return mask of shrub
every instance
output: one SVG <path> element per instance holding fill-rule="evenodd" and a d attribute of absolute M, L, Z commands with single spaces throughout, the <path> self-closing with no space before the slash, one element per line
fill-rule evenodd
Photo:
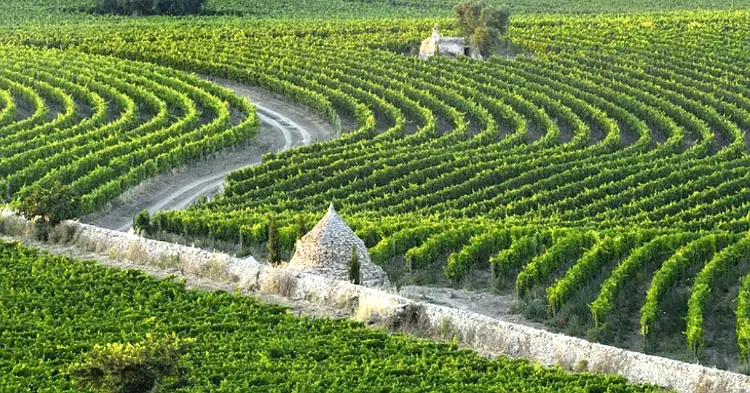
<path fill-rule="evenodd" d="M 296 240 L 300 240 L 307 232 L 306 227 L 305 217 L 301 214 L 297 214 L 296 217 Z"/>
<path fill-rule="evenodd" d="M 103 13 L 119 14 L 137 16 L 148 14 L 171 15 L 177 15 L 198 14 L 202 13 L 206 0 L 98 0 L 98 7 L 97 11 Z"/>
<path fill-rule="evenodd" d="M 68 186 L 63 186 L 58 183 L 56 183 L 50 187 L 42 187 L 38 185 L 34 185 L 29 195 L 20 202 L 19 210 L 26 218 L 31 220 L 37 217 L 41 217 L 52 226 L 54 226 L 65 220 L 74 218 L 76 214 L 77 199 L 71 193 Z"/>
<path fill-rule="evenodd" d="M 117 0 L 117 4 L 119 9 L 127 13 L 131 14 L 135 17 L 149 12 L 153 7 L 153 0 Z"/>
<path fill-rule="evenodd" d="M 154 9 L 157 14 L 164 15 L 176 15 L 197 14 L 202 13 L 205 0 L 155 0 Z"/>
<path fill-rule="evenodd" d="M 267 248 L 269 253 L 268 258 L 269 263 L 274 264 L 280 262 L 279 237 L 278 228 L 276 224 L 275 216 L 271 215 L 268 221 L 268 233 Z"/>
<path fill-rule="evenodd" d="M 78 199 L 72 195 L 68 187 L 56 183 L 50 187 L 42 187 L 35 184 L 27 197 L 20 201 L 17 208 L 27 219 L 35 221 L 35 227 L 38 240 L 46 241 L 49 233 L 53 227 L 66 220 L 75 218 Z"/>
<path fill-rule="evenodd" d="M 138 234 L 139 233 L 148 234 L 152 232 L 151 228 L 151 224 L 150 213 L 144 209 L 134 217 L 134 228 Z"/>
<path fill-rule="evenodd" d="M 106 13 L 118 14 L 122 12 L 118 4 L 118 0 L 99 0 L 98 10 L 101 12 Z"/>
<path fill-rule="evenodd" d="M 79 387 L 86 389 L 104 393 L 147 393 L 165 382 L 167 378 L 174 378 L 177 384 L 182 385 L 186 384 L 189 367 L 184 358 L 188 346 L 194 339 L 183 340 L 174 335 L 166 335 L 158 340 L 149 334 L 144 342 L 133 344 L 125 344 L 117 343 L 95 346 L 91 352 L 81 355 L 78 360 L 68 366 L 63 372 L 71 377 Z"/>

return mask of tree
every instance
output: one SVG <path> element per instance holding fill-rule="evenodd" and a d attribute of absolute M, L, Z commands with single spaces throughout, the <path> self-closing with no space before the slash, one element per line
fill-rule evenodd
<path fill-rule="evenodd" d="M 117 0 L 117 4 L 120 9 L 127 13 L 131 13 L 133 17 L 139 16 L 152 10 L 154 5 L 154 0 Z"/>
<path fill-rule="evenodd" d="M 116 14 L 123 12 L 119 9 L 118 0 L 99 0 L 99 4 L 98 8 L 99 12 Z"/>
<path fill-rule="evenodd" d="M 147 234 L 152 231 L 151 224 L 150 213 L 144 209 L 134 217 L 134 228 L 137 233 L 142 233 Z"/>
<path fill-rule="evenodd" d="M 150 392 L 157 386 L 163 385 L 167 378 L 173 378 L 175 387 L 187 385 L 187 375 L 190 368 L 184 357 L 190 345 L 195 339 L 181 339 L 175 335 L 166 335 L 158 340 L 149 334 L 143 342 L 132 344 L 124 344 L 118 343 L 103 345 L 97 345 L 88 353 L 79 356 L 77 360 L 61 371 L 69 376 L 81 388 L 103 393 L 145 393 Z"/>
<path fill-rule="evenodd" d="M 360 272 L 360 266 L 358 254 L 356 245 L 353 245 L 352 250 L 352 254 L 349 267 L 348 276 L 350 282 L 354 284 L 359 285 L 361 281 Z"/>
<path fill-rule="evenodd" d="M 268 222 L 268 234 L 267 247 L 269 254 L 268 259 L 270 263 L 275 264 L 281 261 L 280 257 L 279 248 L 279 237 L 278 228 L 276 224 L 275 216 L 271 215 Z"/>
<path fill-rule="evenodd" d="M 472 45 L 476 45 L 484 56 L 489 56 L 501 41 L 500 37 L 504 36 L 507 32 L 510 20 L 510 9 L 506 6 L 499 7 L 489 5 L 483 1 L 475 1 L 463 1 L 455 6 L 453 10 L 453 15 L 456 19 L 457 25 L 465 38 L 469 39 Z"/>
<path fill-rule="evenodd" d="M 149 13 L 153 13 L 163 15 L 176 15 L 199 14 L 203 12 L 203 7 L 207 0 L 98 0 L 98 11 L 103 13 L 124 14 L 130 14 L 134 17 Z"/>
<path fill-rule="evenodd" d="M 49 230 L 62 222 L 62 221 L 75 218 L 79 199 L 72 194 L 68 186 L 64 186 L 57 182 L 49 187 L 42 187 L 38 185 L 34 185 L 28 196 L 21 200 L 18 209 L 27 219 L 36 221 L 37 236 L 39 240 L 47 241 Z"/>
<path fill-rule="evenodd" d="M 296 239 L 299 240 L 307 233 L 306 226 L 305 217 L 301 214 L 297 214 L 296 217 Z"/>
<path fill-rule="evenodd" d="M 155 0 L 154 8 L 159 15 L 175 15 L 198 14 L 202 12 L 204 4 L 206 0 Z"/>

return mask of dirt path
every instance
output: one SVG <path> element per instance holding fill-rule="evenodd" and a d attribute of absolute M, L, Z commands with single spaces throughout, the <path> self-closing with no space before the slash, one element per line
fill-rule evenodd
<path fill-rule="evenodd" d="M 104 212 L 86 217 L 81 221 L 105 228 L 126 231 L 132 228 L 132 217 L 144 209 L 152 214 L 162 210 L 173 210 L 184 209 L 203 195 L 210 197 L 220 191 L 227 174 L 242 168 L 260 163 L 263 155 L 269 152 L 279 152 L 298 146 L 329 139 L 337 135 L 336 129 L 318 115 L 305 108 L 287 101 L 267 91 L 224 79 L 206 78 L 216 83 L 232 90 L 237 94 L 251 100 L 257 107 L 257 113 L 261 122 L 261 129 L 256 139 L 240 146 L 220 152 L 207 159 L 156 177 L 130 190 L 112 202 L 111 207 Z"/>
<path fill-rule="evenodd" d="M 543 324 L 530 321 L 521 314 L 510 312 L 515 299 L 513 295 L 505 295 L 458 290 L 450 288 L 419 286 L 405 286 L 400 289 L 399 294 L 414 301 L 434 304 L 469 311 L 488 316 L 501 321 L 529 326 L 544 330 L 550 329 Z"/>

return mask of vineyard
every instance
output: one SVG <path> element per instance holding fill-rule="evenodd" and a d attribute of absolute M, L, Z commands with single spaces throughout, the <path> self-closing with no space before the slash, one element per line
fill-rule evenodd
<path fill-rule="evenodd" d="M 263 305 L 250 298 L 221 292 L 186 291 L 184 285 L 170 280 L 158 281 L 138 272 L 103 268 L 94 263 L 42 255 L 14 244 L 0 243 L 0 286 L 3 290 L 3 301 L 0 305 L 0 348 L 0 389 L 9 392 L 39 391 L 80 392 L 60 371 L 79 354 L 98 344 L 140 341 L 148 334 L 178 333 L 183 337 L 197 340 L 189 353 L 192 369 L 189 383 L 178 392 L 224 392 L 250 389 L 255 392 L 403 391 L 408 392 L 500 392 L 614 391 L 628 393 L 661 391 L 655 387 L 628 385 L 621 378 L 588 374 L 568 374 L 558 369 L 546 369 L 526 361 L 501 358 L 495 361 L 483 359 L 469 350 L 369 329 L 357 322 L 292 317 L 281 307 Z"/>
<path fill-rule="evenodd" d="M 311 228 L 331 202 L 367 245 L 374 262 L 406 275 L 437 269 L 455 286 L 468 286 L 480 276 L 495 292 L 515 294 L 524 312 L 570 334 L 692 361 L 725 362 L 724 367 L 750 358 L 750 126 L 749 11 L 707 11 L 621 15 L 514 15 L 502 54 L 487 61 L 417 60 L 415 50 L 437 22 L 447 34 L 455 33 L 449 19 L 388 20 L 400 8 L 435 17 L 446 13 L 441 1 L 347 1 L 340 17 L 361 7 L 372 20 L 272 21 L 232 17 L 127 19 L 77 15 L 51 28 L 36 22 L 0 31 L 0 201 L 15 206 L 34 189 L 66 185 L 78 199 L 77 216 L 98 212 L 123 193 L 148 179 L 229 148 L 252 143 L 260 124 L 252 104 L 200 76 L 209 75 L 263 88 L 311 109 L 334 124 L 342 118 L 357 126 L 336 139 L 265 156 L 262 164 L 229 174 L 222 196 L 181 211 L 163 211 L 149 218 L 150 236 L 177 235 L 189 240 L 230 243 L 245 251 L 266 243 L 270 215 L 277 223 L 282 254 L 291 254 L 298 234 Z M 238 300 L 226 295 L 192 295 L 168 285 L 109 271 L 97 271 L 97 280 L 118 282 L 125 275 L 138 284 L 120 284 L 141 299 L 149 291 L 205 300 L 200 307 L 229 307 L 241 316 L 228 322 L 275 320 L 284 327 L 309 324 L 305 331 L 340 329 L 341 336 L 373 334 L 374 345 L 392 345 L 382 335 L 330 322 L 295 322 L 278 311 L 254 306 L 239 311 Z M 0 21 L 14 26 L 42 8 L 13 0 L 0 7 Z M 34 281 L 35 287 L 71 286 L 57 276 L 76 278 L 76 269 L 95 269 L 57 260 L 49 282 Z M 612 2 L 599 9 L 574 9 L 579 12 L 664 10 L 657 2 Z M 17 253 L 31 266 L 45 259 L 5 245 L 4 280 L 18 279 L 7 261 Z M 211 10 L 230 12 L 263 8 L 254 2 L 209 1 Z M 324 16 L 335 3 L 318 1 L 303 10 L 306 17 Z M 281 2 L 262 12 L 286 18 L 295 2 Z M 502 367 L 453 353 L 481 370 Z M 57 11 L 88 5 L 85 1 L 65 0 L 55 6 Z M 180 302 L 186 324 L 203 317 Z M 441 357 L 446 347 L 407 344 Z M 539 2 L 528 1 L 521 12 L 545 12 Z M 695 0 L 691 7 L 730 8 Z M 39 354 L 62 343 L 39 342 Z M 109 288 L 91 280 L 91 294 Z M 501 366 L 528 372 L 523 362 Z M 303 376 L 283 380 L 291 390 Z M 431 364 L 396 358 L 417 368 Z M 86 347 L 70 334 L 68 346 Z M 34 372 L 51 372 L 41 364 Z M 467 379 L 486 377 L 465 373 Z"/>
<path fill-rule="evenodd" d="M 748 274 L 746 236 L 749 224 L 746 130 L 750 129 L 749 73 L 736 59 L 748 59 L 746 12 L 673 14 L 668 16 L 517 18 L 509 34 L 509 45 L 520 55 L 483 62 L 434 60 L 423 63 L 409 54 L 432 24 L 424 21 L 401 22 L 396 28 L 389 22 L 309 24 L 259 24 L 253 27 L 162 25 L 160 29 L 120 27 L 115 38 L 92 29 L 60 29 L 51 43 L 42 32 L 7 36 L 7 43 L 135 60 L 236 80 L 285 95 L 331 119 L 339 115 L 356 119 L 357 129 L 335 140 L 265 157 L 263 164 L 229 175 L 223 197 L 184 211 L 159 213 L 150 220 L 155 231 L 253 246 L 266 241 L 268 217 L 272 212 L 279 221 L 281 246 L 290 253 L 300 228 L 309 230 L 331 200 L 366 242 L 376 263 L 402 262 L 403 270 L 413 272 L 443 263 L 446 277 L 460 284 L 485 271 L 496 290 L 511 290 L 563 326 L 577 318 L 578 332 L 618 343 L 617 332 L 640 336 L 658 353 L 663 337 L 681 337 L 684 356 L 701 356 L 702 348 L 719 348 L 746 358 L 748 333 L 746 291 L 739 292 L 742 277 Z M 727 302 L 739 295 L 738 306 L 727 310 Z"/>
<path fill-rule="evenodd" d="M 95 211 L 127 189 L 171 168 L 249 139 L 257 131 L 258 121 L 252 105 L 228 92 L 196 78 L 161 67 L 81 54 L 63 54 L 58 51 L 29 50 L 0 46 L 2 70 L 1 80 L 3 108 L 0 117 L 2 126 L 0 157 L 0 181 L 1 199 L 23 198 L 32 182 L 46 188 L 58 183 L 69 185 L 74 194 L 82 196 L 77 211 L 82 215 Z"/>
<path fill-rule="evenodd" d="M 292 0 L 206 0 L 206 14 L 223 16 L 298 20 L 303 19 L 315 19 L 410 18 L 444 18 L 456 2 L 449 0 L 307 0 L 303 2 Z M 750 0 L 621 0 L 599 1 L 545 0 L 520 0 L 516 1 L 486 0 L 490 4 L 510 5 L 514 14 L 605 13 L 658 12 L 701 9 L 706 10 L 750 9 Z M 95 6 L 97 0 L 44 0 L 40 1 L 14 0 L 4 0 L 0 5 L 0 22 L 4 19 L 26 23 L 31 19 L 55 20 L 59 22 L 61 16 L 65 19 L 77 19 Z"/>

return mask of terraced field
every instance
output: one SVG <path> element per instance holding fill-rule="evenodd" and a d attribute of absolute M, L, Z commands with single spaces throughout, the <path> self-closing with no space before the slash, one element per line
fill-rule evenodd
<path fill-rule="evenodd" d="M 376 263 L 401 265 L 409 273 L 443 264 L 446 277 L 459 284 L 485 273 L 496 289 L 513 291 L 530 307 L 539 301 L 542 316 L 568 327 L 574 317 L 599 340 L 614 330 L 641 335 L 647 348 L 675 335 L 694 357 L 704 348 L 747 359 L 750 345 L 750 283 L 748 261 L 750 198 L 748 135 L 750 128 L 749 12 L 735 11 L 612 16 L 520 16 L 514 19 L 503 55 L 484 62 L 415 59 L 414 50 L 437 21 L 268 22 L 237 19 L 111 21 L 9 30 L 0 36 L 0 189 L 6 202 L 26 197 L 31 185 L 67 184 L 81 199 L 78 215 L 90 214 L 142 180 L 227 147 L 249 142 L 259 125 L 253 106 L 222 88 L 184 72 L 195 72 L 262 87 L 315 110 L 334 123 L 339 116 L 355 120 L 357 129 L 337 139 L 266 156 L 262 164 L 229 175 L 223 196 L 183 211 L 161 212 L 150 219 L 155 231 L 253 246 L 266 242 L 269 215 L 276 215 L 284 252 L 291 252 L 299 229 L 309 229 L 332 200 L 367 244 Z"/>

